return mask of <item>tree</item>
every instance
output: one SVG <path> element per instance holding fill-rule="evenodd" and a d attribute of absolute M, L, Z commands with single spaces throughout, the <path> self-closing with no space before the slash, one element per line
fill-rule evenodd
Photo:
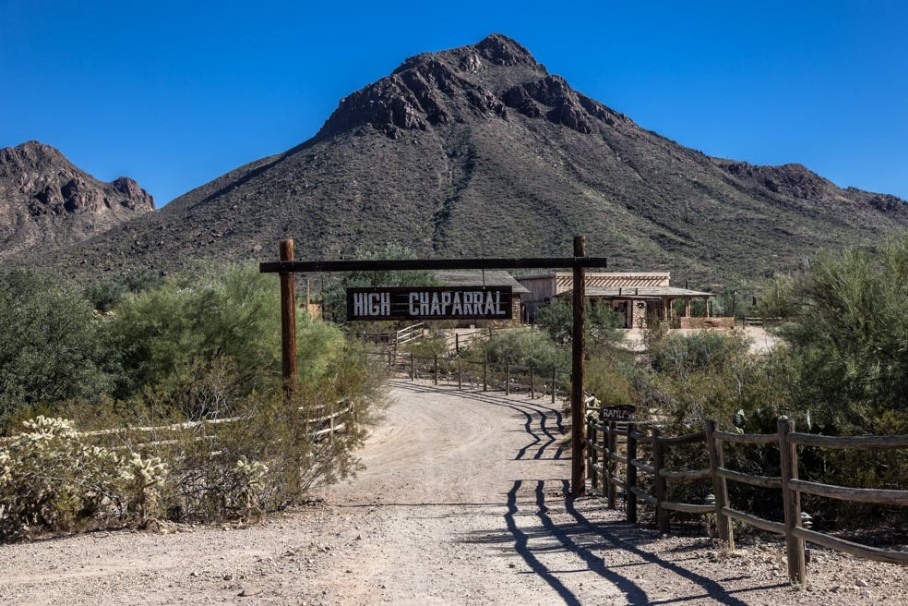
<path fill-rule="evenodd" d="M 54 403 L 76 397 L 94 398 L 106 391 L 108 376 L 100 369 L 103 356 L 98 333 L 98 323 L 87 300 L 79 293 L 56 288 L 49 278 L 27 271 L 0 272 L 0 426 L 5 425 L 11 415 L 24 406 Z"/>
<path fill-rule="evenodd" d="M 881 431 L 880 423 L 884 422 L 888 430 L 908 431 L 908 281 L 908 234 L 903 234 L 886 242 L 876 250 L 858 249 L 822 253 L 811 262 L 809 268 L 794 279 L 789 291 L 792 320 L 781 327 L 780 332 L 791 345 L 793 357 L 799 366 L 798 396 L 802 406 L 811 411 L 813 419 L 831 431 Z"/>

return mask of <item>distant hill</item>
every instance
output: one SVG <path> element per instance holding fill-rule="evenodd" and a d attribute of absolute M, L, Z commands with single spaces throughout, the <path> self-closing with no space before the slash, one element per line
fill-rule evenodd
<path fill-rule="evenodd" d="M 132 179 L 121 177 L 110 183 L 101 182 L 73 165 L 55 148 L 35 141 L 31 141 L 18 146 L 0 149 L 0 257 L 26 252 L 30 256 L 35 250 L 70 245 L 106 231 L 140 215 L 154 212 L 154 200 Z"/>
<path fill-rule="evenodd" d="M 613 269 L 672 270 L 676 279 L 692 278 L 699 285 L 723 282 L 731 277 L 757 276 L 792 267 L 817 248 L 873 242 L 886 233 L 908 225 L 908 204 L 892 196 L 841 188 L 799 165 L 766 167 L 710 157 L 641 128 L 628 117 L 572 89 L 562 77 L 550 74 L 522 45 L 496 33 L 474 45 L 409 58 L 391 74 L 344 98 L 316 136 L 289 151 L 244 165 L 176 199 L 159 212 L 139 218 L 72 248 L 69 254 L 54 261 L 78 272 L 109 275 L 143 267 L 169 271 L 194 258 L 272 260 L 280 238 L 294 237 L 299 259 L 349 258 L 358 250 L 378 250 L 392 240 L 434 257 L 569 255 L 573 234 L 588 235 L 588 254 L 610 257 Z"/>

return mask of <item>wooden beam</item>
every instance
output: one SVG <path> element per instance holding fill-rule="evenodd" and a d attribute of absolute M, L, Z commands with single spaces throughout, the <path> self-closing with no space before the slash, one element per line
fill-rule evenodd
<path fill-rule="evenodd" d="M 259 265 L 261 273 L 301 272 L 313 273 L 357 271 L 415 270 L 491 269 L 555 268 L 607 268 L 607 259 L 603 257 L 582 257 L 576 256 L 572 258 L 504 258 L 480 259 L 439 259 L 417 260 L 412 259 L 376 260 L 301 261 L 264 262 Z"/>

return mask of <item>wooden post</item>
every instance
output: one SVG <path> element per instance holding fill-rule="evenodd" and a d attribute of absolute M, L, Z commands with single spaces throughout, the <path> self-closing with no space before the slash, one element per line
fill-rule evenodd
<path fill-rule="evenodd" d="M 664 467 L 664 444 L 661 437 L 661 430 L 657 427 L 653 427 L 653 464 L 654 470 L 653 487 L 656 499 L 656 512 L 657 526 L 660 533 L 666 534 L 670 531 L 668 511 L 662 505 L 663 501 L 667 500 L 666 489 L 666 479 L 660 474 Z"/>
<path fill-rule="evenodd" d="M 483 390 L 484 392 L 488 390 L 488 372 L 487 374 L 488 366 L 488 362 L 484 360 L 483 365 Z"/>
<path fill-rule="evenodd" d="M 707 420 L 705 429 L 710 465 L 710 472 L 713 479 L 716 510 L 716 517 L 719 540 L 730 550 L 734 550 L 734 540 L 730 518 L 722 513 L 722 509 L 728 507 L 728 501 L 727 482 L 725 478 L 720 476 L 718 472 L 719 468 L 724 466 L 724 454 L 721 442 L 716 439 L 714 433 L 717 429 L 717 424 L 715 420 Z"/>
<path fill-rule="evenodd" d="M 611 454 L 616 452 L 617 448 L 617 423 L 614 421 L 610 421 L 608 427 L 606 434 L 606 455 L 604 463 L 604 483 L 606 488 L 607 502 L 608 509 L 616 509 L 616 498 L 617 488 L 613 481 L 616 480 L 617 462 L 612 460 Z"/>
<path fill-rule="evenodd" d="M 455 351 L 459 353 L 460 352 L 459 335 L 459 334 L 455 332 Z"/>
<path fill-rule="evenodd" d="M 530 393 L 531 399 L 535 399 L 535 376 L 534 367 L 530 365 Z"/>
<path fill-rule="evenodd" d="M 588 467 L 590 471 L 591 487 L 595 491 L 598 487 L 598 477 L 596 471 L 596 467 L 598 456 L 598 452 L 596 448 L 597 432 L 594 419 L 588 415 L 586 420 L 587 424 L 587 434 L 588 440 L 587 451 Z"/>
<path fill-rule="evenodd" d="M 290 272 L 280 272 L 281 309 L 282 327 L 282 372 L 285 394 L 289 397 L 295 392 L 297 381 L 297 363 L 295 286 L 295 275 Z M 292 239 L 280 241 L 280 258 L 282 262 L 294 262 L 294 243 Z"/>
<path fill-rule="evenodd" d="M 506 380 L 505 391 L 506 395 L 510 395 L 511 373 L 511 365 L 506 363 Z"/>
<path fill-rule="evenodd" d="M 410 379 L 411 381 L 415 380 L 415 357 L 413 353 L 411 351 L 410 356 Z"/>
<path fill-rule="evenodd" d="M 637 498 L 633 490 L 636 486 L 636 481 L 637 469 L 632 463 L 636 456 L 636 447 L 637 445 L 636 438 L 631 435 L 637 426 L 633 423 L 627 423 L 626 466 L 626 485 L 625 489 L 626 499 L 626 517 L 628 522 L 637 524 L 637 508 L 636 504 Z"/>
<path fill-rule="evenodd" d="M 459 359 L 457 362 L 458 382 L 458 390 L 462 390 L 462 363 Z"/>
<path fill-rule="evenodd" d="M 792 584 L 803 586 L 806 582 L 806 568 L 804 540 L 793 535 L 794 528 L 801 526 L 800 492 L 789 487 L 790 480 L 798 478 L 798 463 L 797 446 L 788 440 L 787 435 L 795 430 L 794 421 L 785 417 L 780 417 L 777 424 L 778 429 L 781 466 L 781 478 L 789 579 Z"/>
<path fill-rule="evenodd" d="M 585 370 L 585 269 L 581 267 L 573 267 L 573 326 L 572 349 L 572 381 L 571 404 L 572 428 L 572 459 L 571 496 L 576 499 L 585 493 L 585 463 L 584 459 L 585 437 L 585 403 L 584 392 Z M 584 236 L 574 236 L 574 258 L 586 257 Z"/>
<path fill-rule="evenodd" d="M 434 385 L 438 385 L 439 373 L 438 355 L 436 354 L 434 355 L 433 370 Z"/>
<path fill-rule="evenodd" d="M 557 369 L 553 367 L 552 373 L 551 396 L 551 403 L 554 405 L 556 402 L 556 393 L 557 373 Z"/>

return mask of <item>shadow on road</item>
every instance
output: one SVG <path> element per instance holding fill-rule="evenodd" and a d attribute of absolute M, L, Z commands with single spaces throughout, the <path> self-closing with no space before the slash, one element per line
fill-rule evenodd
<path fill-rule="evenodd" d="M 706 599 L 727 606 L 746 606 L 744 602 L 732 594 L 781 587 L 784 583 L 753 587 L 737 591 L 726 590 L 720 583 L 689 570 L 675 561 L 669 561 L 643 548 L 646 544 L 655 542 L 658 538 L 641 536 L 636 526 L 622 522 L 593 523 L 575 507 L 575 502 L 562 496 L 569 491 L 569 481 L 530 481 L 516 480 L 507 495 L 505 521 L 509 534 L 478 531 L 467 540 L 471 542 L 504 545 L 511 544 L 535 575 L 544 580 L 560 597 L 563 603 L 571 606 L 581 604 L 581 600 L 559 577 L 567 571 L 552 570 L 545 562 L 552 554 L 572 554 L 576 560 L 566 566 L 573 572 L 591 571 L 606 580 L 623 593 L 627 603 L 635 605 L 674 604 Z M 648 565 L 658 567 L 657 578 L 661 576 L 660 587 L 670 586 L 672 576 L 692 583 L 699 591 L 674 598 L 653 600 L 646 590 L 620 570 L 631 567 L 637 574 L 639 567 Z M 609 565 L 606 559 L 609 551 L 620 550 L 634 555 L 638 562 Z M 518 495 L 532 489 L 533 498 L 519 504 Z M 552 513 L 569 516 L 570 521 L 557 523 Z M 563 561 L 557 568 L 565 568 Z"/>
<path fill-rule="evenodd" d="M 556 408 L 533 402 L 521 402 L 505 396 L 499 396 L 486 392 L 467 390 L 453 390 L 437 386 L 417 384 L 403 381 L 392 381 L 393 385 L 398 388 L 420 393 L 443 393 L 456 395 L 462 398 L 511 409 L 524 416 L 524 430 L 533 440 L 519 450 L 514 460 L 544 460 L 544 455 L 551 453 L 551 459 L 562 459 L 565 447 L 557 443 L 565 434 L 562 412 Z M 554 422 L 555 433 L 551 427 L 551 422 Z M 533 450 L 532 455 L 528 454 Z"/>

